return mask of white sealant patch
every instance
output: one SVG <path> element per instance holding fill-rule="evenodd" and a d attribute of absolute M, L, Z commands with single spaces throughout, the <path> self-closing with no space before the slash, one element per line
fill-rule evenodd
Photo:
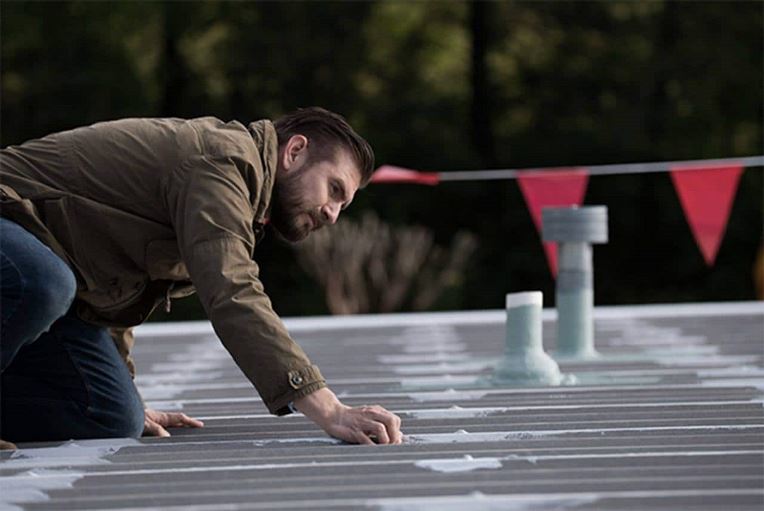
<path fill-rule="evenodd" d="M 456 405 L 445 409 L 426 409 L 396 412 L 414 419 L 453 419 L 476 418 L 480 418 L 489 416 L 493 414 L 497 414 L 507 412 L 509 408 L 503 407 L 499 407 L 465 408 Z"/>
<path fill-rule="evenodd" d="M 474 492 L 468 495 L 433 497 L 416 497 L 375 499 L 366 501 L 366 507 L 374 508 L 380 511 L 533 511 L 539 510 L 548 511 L 562 511 L 594 502 L 599 498 L 594 494 L 577 494 L 560 496 L 554 495 L 486 495 L 480 492 Z"/>
<path fill-rule="evenodd" d="M 454 329 L 452 325 L 446 325 L 430 324 L 428 325 L 421 325 L 408 327 L 404 329 L 401 338 L 408 340 L 413 340 L 421 342 L 432 342 L 438 344 L 445 342 L 451 342 L 458 341 L 459 337 Z"/>
<path fill-rule="evenodd" d="M 420 387 L 433 387 L 438 388 L 447 387 L 453 385 L 475 385 L 479 382 L 480 378 L 476 376 L 466 376 L 445 374 L 441 376 L 426 376 L 402 378 L 400 381 L 400 386 L 405 389 L 416 389 Z"/>
<path fill-rule="evenodd" d="M 764 378 L 764 368 L 754 366 L 746 365 L 744 366 L 737 366 L 718 368 L 706 369 L 698 370 L 697 373 L 700 378 L 709 377 L 713 377 L 734 376 L 739 377 L 743 376 L 750 377 L 760 377 Z"/>
<path fill-rule="evenodd" d="M 728 378 L 730 379 L 707 380 L 701 382 L 701 387 L 724 388 L 752 387 L 760 391 L 764 391 L 764 379 L 760 378 Z"/>
<path fill-rule="evenodd" d="M 453 433 L 442 433 L 411 435 L 404 435 L 404 443 L 415 444 L 434 444 L 457 443 L 471 443 L 500 442 L 510 440 L 517 440 L 545 436 L 549 436 L 549 433 L 543 431 L 493 432 L 483 432 L 471 433 L 465 430 L 458 430 Z"/>
<path fill-rule="evenodd" d="M 405 328 L 401 334 L 388 340 L 386 344 L 395 346 L 400 345 L 405 354 L 413 355 L 426 354 L 427 356 L 436 355 L 460 353 L 465 351 L 467 347 L 461 340 L 452 326 L 446 325 L 430 324 L 428 325 L 418 325 Z"/>
<path fill-rule="evenodd" d="M 180 384 L 156 384 L 145 386 L 139 386 L 141 394 L 144 400 L 170 400 L 175 398 L 188 391 L 211 390 L 230 390 L 239 388 L 242 389 L 251 389 L 252 385 L 246 381 L 242 383 L 216 383 L 194 384 L 190 383 Z"/>
<path fill-rule="evenodd" d="M 416 467 L 428 469 L 433 471 L 445 473 L 468 472 L 480 469 L 497 469 L 502 468 L 502 463 L 498 458 L 488 457 L 474 458 L 468 454 L 461 458 L 435 459 L 420 460 L 415 463 Z"/>
<path fill-rule="evenodd" d="M 201 359 L 199 360 L 186 360 L 162 362 L 153 364 L 150 369 L 150 373 L 174 373 L 178 376 L 187 375 L 192 375 L 198 371 L 207 371 L 219 369 L 223 365 L 224 361 L 220 360 L 207 360 Z"/>
<path fill-rule="evenodd" d="M 73 440 L 56 447 L 51 447 L 20 449 L 14 451 L 10 458 L 2 462 L 3 469 L 69 467 L 111 463 L 103 457 L 116 453 L 123 447 L 143 445 L 137 440 L 130 438 L 118 438 L 114 439 L 82 440 Z"/>
<path fill-rule="evenodd" d="M 0 478 L 0 509 L 10 511 L 23 510 L 22 505 L 31 503 L 48 501 L 50 499 L 46 492 L 50 490 L 57 490 L 71 488 L 73 484 L 83 476 L 81 472 L 65 470 L 55 470 L 37 469 Z"/>
<path fill-rule="evenodd" d="M 382 364 L 410 364 L 421 363 L 444 362 L 459 362 L 472 360 L 472 355 L 465 353 L 436 353 L 428 354 L 409 354 L 379 355 L 376 360 Z"/>
<path fill-rule="evenodd" d="M 429 343 L 422 343 L 411 341 L 413 343 L 402 346 L 405 353 L 417 354 L 426 353 L 458 353 L 466 351 L 466 344 L 462 342 L 445 342 L 437 344 Z"/>
<path fill-rule="evenodd" d="M 706 344 L 708 341 L 706 337 L 702 336 L 678 336 L 668 337 L 662 336 L 652 337 L 648 337 L 644 334 L 639 335 L 635 334 L 633 335 L 623 335 L 610 337 L 605 342 L 609 347 L 634 346 L 653 348 L 660 347 L 674 344 L 678 341 L 687 346 L 697 346 Z M 598 331 L 602 331 L 607 330 L 600 325 L 597 326 Z"/>
<path fill-rule="evenodd" d="M 150 408 L 165 410 L 182 410 L 186 404 L 208 404 L 231 403 L 257 403 L 263 401 L 258 397 L 253 397 L 225 398 L 197 399 L 185 399 L 166 401 L 161 400 L 147 401 L 146 405 Z"/>
<path fill-rule="evenodd" d="M 167 411 L 180 411 L 184 410 L 184 403 L 181 401 L 156 401 L 146 400 L 145 403 L 146 407 L 158 410 Z"/>
<path fill-rule="evenodd" d="M 260 447 L 276 445 L 293 444 L 321 444 L 340 445 L 345 443 L 341 440 L 328 437 L 325 438 L 321 437 L 308 437 L 304 438 L 273 439 L 261 440 L 256 440 L 251 444 L 256 447 Z"/>
<path fill-rule="evenodd" d="M 478 400 L 483 398 L 489 392 L 481 391 L 456 391 L 453 387 L 442 391 L 412 393 L 408 397 L 414 401 L 419 402 L 433 402 L 442 401 L 465 400 Z"/>
<path fill-rule="evenodd" d="M 122 447 L 141 445 L 137 440 L 128 438 L 113 439 L 70 441 L 60 446 L 52 447 L 20 449 L 14 451 L 10 458 L 1 462 L 0 466 L 4 469 L 29 469 L 20 473 L 0 478 L 0 509 L 7 510 L 22 509 L 24 504 L 49 500 L 46 491 L 71 488 L 73 484 L 84 476 L 83 472 L 72 470 L 72 467 L 80 467 L 107 464 L 111 463 L 104 457 L 117 453 Z M 66 467 L 66 469 L 56 469 L 55 467 Z"/>
<path fill-rule="evenodd" d="M 490 367 L 494 364 L 488 361 L 468 361 L 464 362 L 451 363 L 443 362 L 432 364 L 418 364 L 398 365 L 391 368 L 394 373 L 400 375 L 415 375 L 453 373 L 468 373 L 479 372 Z"/>
<path fill-rule="evenodd" d="M 205 383 L 203 377 L 207 377 L 207 382 L 223 374 L 226 367 L 234 364 L 229 355 L 217 338 L 211 337 L 205 337 L 198 342 L 187 344 L 182 352 L 170 353 L 167 357 L 167 361 L 152 364 L 148 374 L 139 376 L 136 383 L 144 400 L 172 400 L 191 390 L 208 389 L 215 389 L 243 387 L 243 384 L 227 384 Z"/>
<path fill-rule="evenodd" d="M 142 388 L 146 388 L 152 385 L 182 383 L 188 382 L 190 379 L 188 375 L 184 373 L 170 372 L 170 373 L 138 374 L 135 379 L 135 384 Z M 202 370 L 194 372 L 194 382 L 213 382 L 221 379 L 226 374 L 222 371 L 214 370 Z"/>
<path fill-rule="evenodd" d="M 452 433 L 441 433 L 410 435 L 404 437 L 405 443 L 420 444 L 468 443 L 476 443 L 510 441 L 544 437 L 551 437 L 567 435 L 604 435 L 610 433 L 648 432 L 673 431 L 723 431 L 764 430 L 764 424 L 743 424 L 731 425 L 724 424 L 720 425 L 684 426 L 661 426 L 601 428 L 558 429 L 492 432 L 478 432 L 472 433 L 462 429 Z"/>
<path fill-rule="evenodd" d="M 370 499 L 365 502 L 366 507 L 372 507 L 379 511 L 532 511 L 560 511 L 572 509 L 604 499 L 629 499 L 638 504 L 642 498 L 666 498 L 710 496 L 720 497 L 745 495 L 758 497 L 764 495 L 764 490 L 716 489 L 709 489 L 626 491 L 613 491 L 545 494 L 487 495 L 480 492 L 474 492 L 468 495 L 414 497 Z"/>
<path fill-rule="evenodd" d="M 701 367 L 712 368 L 719 365 L 732 365 L 739 364 L 746 365 L 757 361 L 761 358 L 756 355 L 723 355 L 701 356 L 683 356 L 679 355 L 675 357 L 671 357 L 651 358 L 656 362 L 665 367 Z"/>

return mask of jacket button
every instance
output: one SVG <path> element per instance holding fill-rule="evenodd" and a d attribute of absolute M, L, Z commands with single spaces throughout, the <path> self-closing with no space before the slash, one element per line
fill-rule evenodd
<path fill-rule="evenodd" d="M 295 374 L 291 376 L 291 380 L 290 380 L 293 385 L 298 386 L 302 384 L 304 380 L 302 376 L 298 374 Z"/>

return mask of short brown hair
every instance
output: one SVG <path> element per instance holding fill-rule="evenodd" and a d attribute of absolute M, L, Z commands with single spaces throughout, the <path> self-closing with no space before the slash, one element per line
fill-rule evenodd
<path fill-rule="evenodd" d="M 320 107 L 308 107 L 299 109 L 276 119 L 273 123 L 277 133 L 279 147 L 283 145 L 294 135 L 304 135 L 310 140 L 318 141 L 318 152 L 311 153 L 311 158 L 317 158 L 321 160 L 333 158 L 337 148 L 341 146 L 348 150 L 353 158 L 361 174 L 361 187 L 365 186 L 369 181 L 374 170 L 374 152 L 368 142 L 355 132 L 345 119 L 340 115 Z"/>

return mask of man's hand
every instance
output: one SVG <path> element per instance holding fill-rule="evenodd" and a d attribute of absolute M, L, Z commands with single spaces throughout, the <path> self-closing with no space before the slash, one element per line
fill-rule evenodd
<path fill-rule="evenodd" d="M 352 443 L 367 444 L 399 444 L 403 441 L 400 429 L 401 420 L 398 416 L 379 406 L 372 406 L 350 407 L 342 404 L 331 390 L 326 387 L 294 401 L 294 407 L 312 420 L 333 437 Z"/>
<path fill-rule="evenodd" d="M 203 427 L 203 422 L 189 417 L 182 413 L 172 413 L 156 411 L 151 409 L 145 409 L 145 418 L 143 436 L 151 436 L 168 437 L 172 435 L 164 428 L 171 427 L 194 427 L 196 428 Z"/>

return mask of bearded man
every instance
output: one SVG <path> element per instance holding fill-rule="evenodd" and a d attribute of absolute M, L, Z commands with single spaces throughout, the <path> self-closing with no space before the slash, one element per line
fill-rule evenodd
<path fill-rule="evenodd" d="M 334 222 L 372 175 L 374 159 L 372 148 L 339 115 L 316 107 L 299 110 L 274 121 L 263 120 L 244 125 L 209 117 L 196 119 L 124 119 L 58 133 L 0 150 L 0 281 L 2 305 L 0 340 L 0 436 L 11 441 L 47 441 L 83 438 L 137 437 L 142 434 L 169 436 L 166 426 L 202 427 L 201 422 L 179 413 L 164 413 L 145 408 L 132 380 L 136 372 L 129 353 L 133 343 L 130 327 L 142 323 L 160 305 L 170 308 L 171 299 L 197 292 L 215 331 L 244 374 L 253 383 L 269 411 L 280 416 L 299 410 L 332 436 L 353 443 L 401 443 L 400 418 L 379 406 L 349 407 L 342 404 L 276 315 L 259 279 L 259 268 L 251 257 L 267 223 L 288 242 L 303 239 L 315 230 Z"/>

